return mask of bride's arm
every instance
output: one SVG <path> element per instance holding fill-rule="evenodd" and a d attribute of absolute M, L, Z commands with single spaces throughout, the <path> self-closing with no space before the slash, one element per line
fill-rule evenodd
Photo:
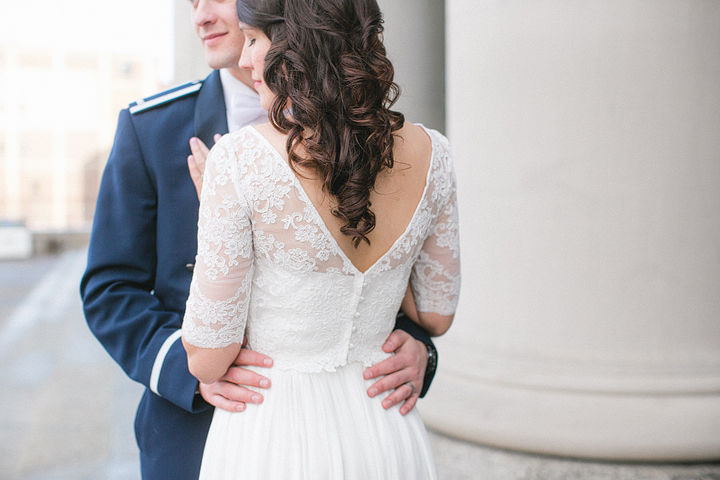
<path fill-rule="evenodd" d="M 237 185 L 239 181 L 238 166 L 238 147 L 233 144 L 233 137 L 226 136 L 218 142 L 208 156 L 201 196 L 198 226 L 198 251 L 183 323 L 182 341 L 187 353 L 190 372 L 203 383 L 213 383 L 224 376 L 240 352 L 246 323 L 253 272 L 253 255 L 250 210 Z"/>
<path fill-rule="evenodd" d="M 226 347 L 215 349 L 201 348 L 190 344 L 183 337 L 183 345 L 187 353 L 188 359 L 188 365 L 190 373 L 201 382 L 207 384 L 211 384 L 217 382 L 228 370 L 239 353 L 241 348 L 241 344 L 232 344 Z"/>
<path fill-rule="evenodd" d="M 443 315 L 432 312 L 418 312 L 414 296 L 410 285 L 408 285 L 401 307 L 403 311 L 408 317 L 427 331 L 430 336 L 439 336 L 443 334 L 449 329 L 454 317 L 454 313 L 449 315 Z"/>
<path fill-rule="evenodd" d="M 457 305 L 461 281 L 456 184 L 449 147 L 445 143 L 446 153 L 439 158 L 443 162 L 437 172 L 439 177 L 434 180 L 435 191 L 430 194 L 436 198 L 437 215 L 429 236 L 425 239 L 410 276 L 410 284 L 402 303 L 402 310 L 431 335 L 438 336 L 446 332 L 452 323 Z"/>

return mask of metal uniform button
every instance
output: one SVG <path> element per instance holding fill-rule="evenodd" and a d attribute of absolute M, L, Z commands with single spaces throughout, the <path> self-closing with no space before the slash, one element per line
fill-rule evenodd
<path fill-rule="evenodd" d="M 185 265 L 185 269 L 190 272 L 193 272 L 194 270 L 194 264 L 190 263 L 189 263 Z"/>

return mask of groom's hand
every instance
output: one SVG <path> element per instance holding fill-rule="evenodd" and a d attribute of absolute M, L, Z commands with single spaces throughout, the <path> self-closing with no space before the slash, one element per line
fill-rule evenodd
<path fill-rule="evenodd" d="M 383 350 L 388 353 L 395 352 L 393 356 L 365 370 L 364 379 L 372 379 L 380 376 L 384 376 L 372 385 L 367 392 L 370 397 L 374 397 L 380 393 L 394 389 L 393 393 L 383 400 L 382 404 L 385 409 L 404 401 L 400 411 L 401 415 L 406 415 L 415 405 L 422 389 L 424 376 L 427 363 L 427 347 L 421 342 L 415 339 L 403 330 L 394 330 L 383 345 Z"/>
<path fill-rule="evenodd" d="M 209 150 L 207 146 L 198 137 L 192 137 L 189 142 L 192 154 L 187 159 L 189 171 L 199 199 L 202 190 L 203 180 L 203 176 L 205 169 L 205 164 Z M 221 134 L 214 134 L 214 141 L 216 142 L 221 138 Z"/>
<path fill-rule="evenodd" d="M 262 394 L 245 387 L 251 386 L 265 389 L 270 387 L 270 381 L 265 377 L 242 367 L 247 366 L 272 367 L 272 359 L 262 354 L 243 347 L 238 356 L 225 375 L 213 384 L 200 383 L 199 388 L 201 395 L 209 404 L 230 412 L 243 412 L 246 408 L 246 403 L 259 404 L 264 400 Z"/>

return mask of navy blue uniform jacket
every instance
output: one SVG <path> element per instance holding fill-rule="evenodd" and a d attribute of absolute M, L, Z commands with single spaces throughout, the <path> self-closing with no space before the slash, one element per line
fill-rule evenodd
<path fill-rule="evenodd" d="M 215 70 L 202 84 L 202 88 L 170 100 L 167 93 L 159 95 L 160 104 L 133 114 L 127 109 L 121 111 L 114 143 L 102 179 L 91 236 L 87 270 L 80 285 L 85 314 L 90 329 L 128 376 L 147 387 L 137 412 L 135 427 L 144 479 L 197 480 L 203 448 L 214 409 L 195 393 L 199 382 L 188 372 L 186 353 L 179 338 L 192 272 L 188 265 L 194 264 L 197 245 L 198 198 L 188 171 L 189 139 L 195 135 L 212 147 L 214 134 L 228 132 L 225 105 L 219 73 Z M 427 343 L 430 339 L 409 320 L 403 328 Z M 186 91 L 198 89 L 186 86 Z"/>

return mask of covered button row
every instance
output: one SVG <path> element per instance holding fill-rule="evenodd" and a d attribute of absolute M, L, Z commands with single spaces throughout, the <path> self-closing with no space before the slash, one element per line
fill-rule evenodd
<path fill-rule="evenodd" d="M 359 318 L 361 314 L 359 313 L 361 312 L 356 311 L 354 315 L 355 318 Z M 354 334 L 357 330 L 357 326 L 353 325 L 351 330 Z M 363 281 L 362 286 L 364 288 L 368 286 L 367 282 Z M 360 296 L 359 299 L 360 303 L 366 299 L 362 296 Z M 354 348 L 354 343 L 349 343 L 349 348 Z"/>

